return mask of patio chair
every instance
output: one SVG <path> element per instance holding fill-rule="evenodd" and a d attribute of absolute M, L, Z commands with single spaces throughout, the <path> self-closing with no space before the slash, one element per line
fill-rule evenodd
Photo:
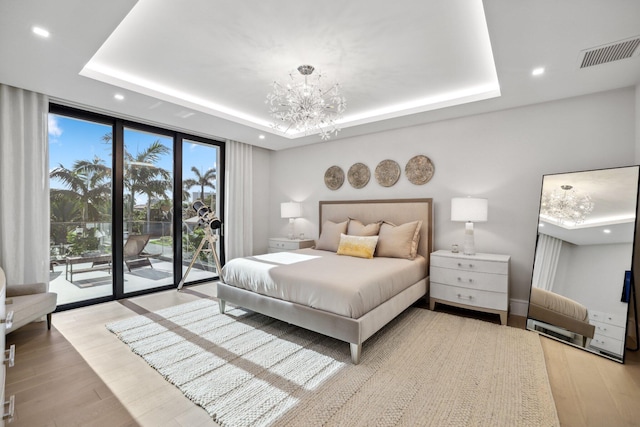
<path fill-rule="evenodd" d="M 144 251 L 145 248 L 150 238 L 150 235 L 147 234 L 143 235 L 129 235 L 125 243 L 123 251 L 124 253 L 124 261 L 130 273 L 133 268 L 149 266 L 149 267 L 153 268 L 150 258 L 159 256 L 161 254 L 151 254 Z"/>

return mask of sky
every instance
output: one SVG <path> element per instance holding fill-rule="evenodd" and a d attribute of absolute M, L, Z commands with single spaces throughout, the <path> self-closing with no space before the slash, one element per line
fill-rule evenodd
<path fill-rule="evenodd" d="M 111 143 L 105 143 L 102 139 L 105 135 L 111 132 L 111 126 L 57 115 L 49 114 L 48 126 L 49 134 L 49 169 L 52 170 L 62 164 L 66 169 L 71 169 L 76 160 L 84 159 L 91 160 L 96 156 L 104 160 L 105 165 L 111 166 Z M 183 148 L 183 180 L 196 177 L 190 168 L 195 165 L 203 174 L 209 169 L 217 166 L 217 148 L 202 144 L 185 142 Z M 152 134 L 125 128 L 125 144 L 127 151 L 134 155 L 142 151 L 152 143 L 157 140 L 170 149 L 171 153 L 162 157 L 156 165 L 173 173 L 172 155 L 172 139 L 162 135 Z M 50 188 L 63 188 L 60 182 L 51 179 Z M 135 203 L 146 203 L 146 197 L 138 196 Z M 199 191 L 199 187 L 191 187 L 190 192 Z M 212 191 L 208 187 L 204 191 Z"/>

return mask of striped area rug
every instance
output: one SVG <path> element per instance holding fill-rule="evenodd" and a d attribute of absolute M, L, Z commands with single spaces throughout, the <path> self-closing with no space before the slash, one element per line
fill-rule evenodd
<path fill-rule="evenodd" d="M 107 328 L 194 402 L 203 407 L 220 426 L 302 426 L 323 425 L 366 426 L 421 425 L 446 426 L 558 426 L 559 422 L 551 392 L 539 337 L 531 332 L 418 308 L 410 308 L 364 343 L 361 364 L 351 364 L 348 344 L 251 312 L 236 308 L 221 316 L 216 302 L 204 299 L 108 324 Z"/>

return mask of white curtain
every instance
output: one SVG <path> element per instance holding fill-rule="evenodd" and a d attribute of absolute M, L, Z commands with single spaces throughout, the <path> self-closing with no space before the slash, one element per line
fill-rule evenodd
<path fill-rule="evenodd" d="M 562 245 L 562 240 L 553 237 L 545 234 L 540 234 L 537 243 L 532 282 L 533 286 L 544 290 L 552 291 L 553 286 Z"/>
<path fill-rule="evenodd" d="M 48 174 L 49 164 L 47 132 L 48 116 L 48 96 L 5 85 L 0 84 L 0 265 L 5 272 L 8 284 L 19 284 L 41 282 L 49 283 L 49 178 Z"/>
<path fill-rule="evenodd" d="M 253 255 L 253 223 L 252 219 L 253 211 L 253 146 L 246 144 L 228 140 L 225 146 L 225 215 L 224 238 L 226 259 L 230 260 L 235 258 Z"/>

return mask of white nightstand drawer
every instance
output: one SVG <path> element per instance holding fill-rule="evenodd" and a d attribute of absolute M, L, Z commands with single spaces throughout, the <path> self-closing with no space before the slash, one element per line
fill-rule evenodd
<path fill-rule="evenodd" d="M 291 241 L 273 240 L 270 239 L 269 244 L 269 246 L 278 249 L 293 250 L 301 248 L 298 242 L 299 241 L 293 240 Z"/>
<path fill-rule="evenodd" d="M 430 297 L 434 298 L 458 303 L 476 307 L 493 309 L 498 310 L 508 310 L 508 294 L 505 292 L 492 292 L 472 289 L 436 283 L 432 281 L 430 285 Z"/>
<path fill-rule="evenodd" d="M 626 325 L 626 317 L 619 315 L 597 311 L 589 311 L 589 321 L 602 322 L 607 323 L 611 325 L 615 325 L 624 328 Z"/>
<path fill-rule="evenodd" d="M 617 340 L 613 338 L 607 337 L 596 333 L 590 343 L 590 347 L 592 347 L 607 351 L 613 353 L 617 355 L 623 355 L 623 349 L 624 341 Z"/>
<path fill-rule="evenodd" d="M 276 238 L 268 238 L 268 252 L 270 253 L 275 252 L 296 250 L 306 248 L 310 248 L 315 245 L 315 241 L 312 239 L 298 239 Z"/>
<path fill-rule="evenodd" d="M 624 327 L 609 324 L 601 322 L 592 321 L 591 323 L 596 327 L 595 333 L 603 336 L 615 339 L 619 341 L 624 341 L 626 331 Z"/>
<path fill-rule="evenodd" d="M 432 266 L 430 270 L 431 276 L 430 281 L 472 289 L 484 290 L 496 292 L 506 292 L 508 285 L 508 276 L 503 274 L 496 274 L 476 272 L 472 272 L 464 270 L 456 270 L 440 267 Z"/>
<path fill-rule="evenodd" d="M 431 256 L 431 266 L 436 267 L 440 267 L 458 270 L 482 272 L 486 273 L 501 274 L 508 275 L 508 264 L 505 260 L 509 260 L 509 256 L 493 255 L 497 259 L 495 260 L 477 259 L 472 256 L 463 257 L 457 254 L 446 255 L 442 255 L 443 251 L 438 251 L 437 256 Z M 485 259 L 489 254 L 478 254 L 478 256 L 483 256 Z"/>

